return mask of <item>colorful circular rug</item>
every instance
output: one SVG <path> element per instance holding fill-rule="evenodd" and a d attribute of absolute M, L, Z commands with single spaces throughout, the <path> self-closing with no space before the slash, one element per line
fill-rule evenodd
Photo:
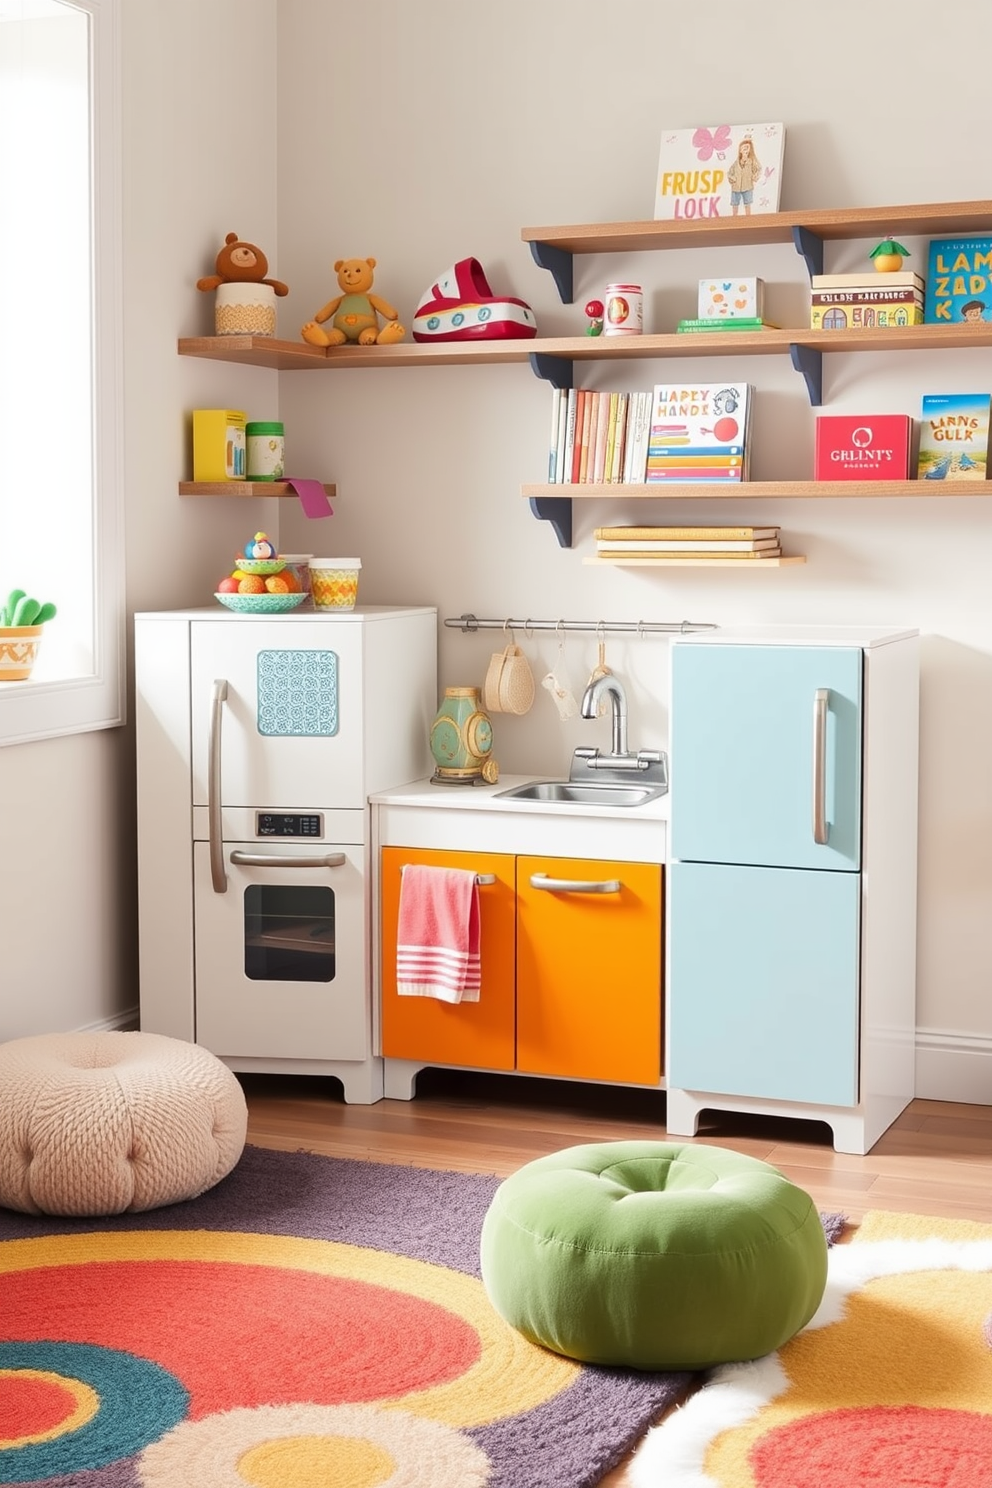
<path fill-rule="evenodd" d="M 777 1353 L 751 1363 L 720 1368 L 697 1394 L 646 1438 L 629 1472 L 635 1488 L 803 1488 L 989 1488 L 992 1483 L 992 1227 L 970 1222 L 875 1212 L 867 1215 L 850 1245 L 832 1248 L 824 1303 L 809 1324 Z"/>
<path fill-rule="evenodd" d="M 528 1344 L 494 1314 L 477 1275 L 480 1225 L 498 1179 L 249 1148 L 231 1176 L 198 1201 L 111 1220 L 37 1219 L 0 1210 L 0 1483 L 70 1488 L 329 1488 L 588 1488 L 614 1466 L 659 1412 L 685 1392 L 689 1377 L 585 1368 Z"/>

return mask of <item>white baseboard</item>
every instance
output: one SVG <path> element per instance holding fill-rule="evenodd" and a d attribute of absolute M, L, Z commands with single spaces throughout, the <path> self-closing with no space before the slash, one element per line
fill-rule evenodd
<path fill-rule="evenodd" d="M 918 1098 L 992 1106 L 992 1038 L 942 1029 L 916 1028 L 915 1093 Z M 75 1031 L 88 1032 L 121 1029 L 137 1029 L 139 1025 L 139 1008 L 135 1006 L 109 1018 L 93 1022 Z"/>
<path fill-rule="evenodd" d="M 121 1030 L 137 1030 L 139 1026 L 139 1009 L 137 1005 L 107 1018 L 94 1021 L 74 1030 L 76 1032 L 86 1033 Z"/>
<path fill-rule="evenodd" d="M 940 1029 L 916 1028 L 915 1093 L 918 1098 L 949 1101 L 971 1104 L 992 1105 L 992 1038 Z"/>

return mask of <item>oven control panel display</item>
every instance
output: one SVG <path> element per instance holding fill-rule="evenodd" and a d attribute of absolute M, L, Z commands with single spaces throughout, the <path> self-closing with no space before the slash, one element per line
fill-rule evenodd
<path fill-rule="evenodd" d="M 274 813 L 258 812 L 256 816 L 256 834 L 260 837 L 301 838 L 320 838 L 323 834 L 322 814 L 284 813 Z"/>

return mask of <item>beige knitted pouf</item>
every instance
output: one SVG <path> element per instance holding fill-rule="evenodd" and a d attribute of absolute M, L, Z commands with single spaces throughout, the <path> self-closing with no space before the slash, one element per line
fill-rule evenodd
<path fill-rule="evenodd" d="M 234 1074 L 212 1053 L 194 1044 L 152 1033 L 111 1031 L 33 1036 L 0 1043 L 0 1205 L 29 1214 L 93 1216 L 142 1211 L 196 1197 L 228 1174 L 241 1156 L 246 1138 L 247 1110 L 243 1092 Z"/>

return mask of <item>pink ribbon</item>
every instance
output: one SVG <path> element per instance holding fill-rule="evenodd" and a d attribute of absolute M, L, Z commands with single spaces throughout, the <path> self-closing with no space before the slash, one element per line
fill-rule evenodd
<path fill-rule="evenodd" d="M 322 483 L 316 480 L 286 478 L 286 483 L 297 495 L 307 518 L 321 518 L 333 515 L 333 511 Z"/>

